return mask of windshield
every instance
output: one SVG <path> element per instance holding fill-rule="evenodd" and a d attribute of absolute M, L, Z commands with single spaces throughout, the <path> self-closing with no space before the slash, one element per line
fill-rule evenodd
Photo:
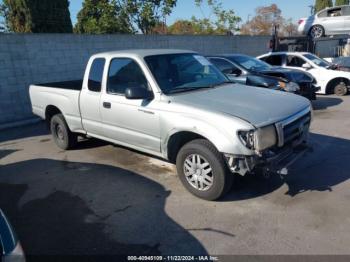
<path fill-rule="evenodd" d="M 268 64 L 262 61 L 252 57 L 241 55 L 243 56 L 237 56 L 229 57 L 231 58 L 229 59 L 238 64 L 247 70 L 258 71 L 271 69 L 271 66 Z"/>
<path fill-rule="evenodd" d="M 187 53 L 185 54 L 174 54 L 158 55 L 145 57 L 146 62 L 161 89 L 166 94 L 190 91 L 206 88 L 211 88 L 215 86 L 229 82 L 228 78 L 222 73 L 205 58 L 202 56 L 195 54 Z"/>
<path fill-rule="evenodd" d="M 332 65 L 326 61 L 312 54 L 304 54 L 303 56 L 311 61 L 315 64 L 321 67 L 328 67 Z"/>

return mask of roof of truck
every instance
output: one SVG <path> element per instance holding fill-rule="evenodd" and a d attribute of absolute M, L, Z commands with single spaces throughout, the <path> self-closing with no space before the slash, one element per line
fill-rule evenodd
<path fill-rule="evenodd" d="M 197 53 L 195 52 L 190 50 L 170 49 L 130 49 L 128 50 L 122 50 L 106 52 L 96 54 L 93 56 L 115 56 L 122 55 L 131 56 L 135 56 L 144 57 L 154 55 L 172 54 L 183 53 Z"/>

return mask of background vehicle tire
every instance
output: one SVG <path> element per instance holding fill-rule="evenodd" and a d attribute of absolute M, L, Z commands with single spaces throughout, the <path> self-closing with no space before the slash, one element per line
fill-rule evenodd
<path fill-rule="evenodd" d="M 312 38 L 319 38 L 324 36 L 325 35 L 325 31 L 323 27 L 320 25 L 315 25 L 311 27 L 309 34 Z"/>
<path fill-rule="evenodd" d="M 207 200 L 216 200 L 225 195 L 231 188 L 234 175 L 228 170 L 223 156 L 210 142 L 204 139 L 197 139 L 185 144 L 180 150 L 177 156 L 176 162 L 177 170 L 180 179 L 185 188 L 197 197 Z"/>
<path fill-rule="evenodd" d="M 50 127 L 51 132 L 55 143 L 59 148 L 66 150 L 73 148 L 76 145 L 77 141 L 77 135 L 71 132 L 62 114 L 59 114 L 55 115 L 51 118 Z"/>
<path fill-rule="evenodd" d="M 333 91 L 334 89 L 334 94 L 338 96 L 345 96 L 348 92 L 348 88 L 344 82 L 341 81 L 337 83 L 334 86 Z"/>

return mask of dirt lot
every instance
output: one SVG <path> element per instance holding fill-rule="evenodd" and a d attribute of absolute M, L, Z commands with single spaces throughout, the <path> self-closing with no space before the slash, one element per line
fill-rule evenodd
<path fill-rule="evenodd" d="M 315 151 L 307 155 L 296 164 L 291 174 L 284 181 L 276 176 L 266 180 L 260 178 L 248 177 L 238 179 L 229 195 L 219 202 L 207 202 L 190 195 L 182 186 L 176 175 L 174 167 L 166 163 L 129 150 L 94 140 L 82 142 L 76 150 L 65 152 L 55 146 L 42 123 L 0 132 L 0 206 L 12 222 L 27 254 L 222 254 L 349 254 L 350 230 L 350 96 L 343 98 L 320 96 L 318 101 L 314 102 L 315 118 L 312 127 L 311 142 Z"/>

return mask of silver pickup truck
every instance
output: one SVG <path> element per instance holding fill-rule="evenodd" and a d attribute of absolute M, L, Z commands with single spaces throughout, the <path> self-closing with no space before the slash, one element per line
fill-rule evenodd
<path fill-rule="evenodd" d="M 218 199 L 229 190 L 235 175 L 245 175 L 259 169 L 274 172 L 286 173 L 286 167 L 305 151 L 312 114 L 310 103 L 306 98 L 283 92 L 234 84 L 204 57 L 192 51 L 176 50 L 128 50 L 96 54 L 90 58 L 83 80 L 33 85 L 29 86 L 33 113 L 48 121 L 56 145 L 63 149 L 73 148 L 79 135 L 97 138 L 163 158 L 176 165 L 178 174 L 184 186 L 193 194 L 203 199 L 212 200 Z"/>

